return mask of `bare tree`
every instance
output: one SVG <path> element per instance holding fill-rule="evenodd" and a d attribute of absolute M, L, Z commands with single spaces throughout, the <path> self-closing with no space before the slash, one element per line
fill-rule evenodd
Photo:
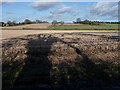
<path fill-rule="evenodd" d="M 77 18 L 76 22 L 79 23 L 81 22 L 81 19 L 79 18 Z"/>
<path fill-rule="evenodd" d="M 62 27 L 64 24 L 64 22 L 62 21 L 60 23 Z"/>
<path fill-rule="evenodd" d="M 53 20 L 52 23 L 53 26 L 56 26 L 57 22 L 56 20 Z"/>
<path fill-rule="evenodd" d="M 36 23 L 41 23 L 43 21 L 37 20 L 36 19 Z"/>
<path fill-rule="evenodd" d="M 13 26 L 17 24 L 16 21 L 13 21 L 12 24 Z"/>
<path fill-rule="evenodd" d="M 7 21 L 7 24 L 10 26 L 12 26 L 12 22 L 11 21 Z"/>

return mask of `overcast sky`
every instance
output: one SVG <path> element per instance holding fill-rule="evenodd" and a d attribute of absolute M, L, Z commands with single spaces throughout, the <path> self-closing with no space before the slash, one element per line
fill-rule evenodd
<path fill-rule="evenodd" d="M 118 3 L 116 2 L 45 2 L 47 3 L 41 2 L 13 2 L 11 3 L 2 3 L 2 21 L 6 22 L 10 20 L 11 21 L 15 20 L 13 21 L 19 22 L 24 21 L 26 19 L 34 20 L 38 19 L 40 20 L 51 21 L 55 20 L 59 21 L 72 22 L 76 20 L 76 18 L 81 18 L 81 20 L 85 20 L 86 19 L 91 20 L 108 21 L 118 21 Z"/>

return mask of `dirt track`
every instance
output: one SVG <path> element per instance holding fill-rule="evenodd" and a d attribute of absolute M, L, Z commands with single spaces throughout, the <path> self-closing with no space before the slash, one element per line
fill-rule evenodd
<path fill-rule="evenodd" d="M 76 30 L 72 30 L 68 31 L 70 30 L 65 31 L 55 30 L 2 30 L 2 37 L 1 38 L 3 39 L 16 37 L 20 36 L 29 35 L 36 34 L 49 33 L 67 33 L 80 32 L 118 32 L 116 31 L 85 31 L 87 30 L 83 31 Z"/>

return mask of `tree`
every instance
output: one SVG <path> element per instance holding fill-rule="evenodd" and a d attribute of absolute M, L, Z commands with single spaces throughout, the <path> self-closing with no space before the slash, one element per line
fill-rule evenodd
<path fill-rule="evenodd" d="M 84 20 L 84 24 L 89 24 L 89 20 Z"/>
<path fill-rule="evenodd" d="M 57 22 L 56 20 L 53 20 L 52 23 L 53 26 L 56 26 Z"/>
<path fill-rule="evenodd" d="M 26 24 L 31 24 L 31 21 L 28 19 L 27 19 L 23 22 Z"/>
<path fill-rule="evenodd" d="M 79 23 L 81 22 L 81 19 L 79 18 L 77 18 L 76 22 Z"/>
<path fill-rule="evenodd" d="M 14 20 L 12 23 L 13 26 L 17 24 L 16 23 Z"/>
<path fill-rule="evenodd" d="M 0 22 L 0 26 L 4 26 L 4 22 Z"/>
<path fill-rule="evenodd" d="M 77 22 L 73 21 L 74 24 Z"/>
<path fill-rule="evenodd" d="M 12 22 L 11 21 L 7 21 L 7 24 L 10 26 L 12 26 Z"/>
<path fill-rule="evenodd" d="M 60 23 L 62 27 L 64 24 L 64 22 L 62 21 Z"/>
<path fill-rule="evenodd" d="M 37 20 L 36 19 L 36 23 L 41 23 L 43 21 Z"/>

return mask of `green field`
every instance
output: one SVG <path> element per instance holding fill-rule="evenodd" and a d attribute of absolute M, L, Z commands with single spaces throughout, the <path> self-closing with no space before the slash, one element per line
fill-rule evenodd
<path fill-rule="evenodd" d="M 62 30 L 73 29 L 89 29 L 87 30 L 92 29 L 96 29 L 94 30 L 99 29 L 105 29 L 106 31 L 106 29 L 110 30 L 111 28 L 111 30 L 116 29 L 114 30 L 118 29 L 118 24 L 112 24 L 98 25 L 83 25 L 85 24 L 76 26 L 75 25 L 71 26 L 65 26 L 67 25 L 61 26 L 51 26 L 48 28 L 53 29 L 58 29 Z"/>

